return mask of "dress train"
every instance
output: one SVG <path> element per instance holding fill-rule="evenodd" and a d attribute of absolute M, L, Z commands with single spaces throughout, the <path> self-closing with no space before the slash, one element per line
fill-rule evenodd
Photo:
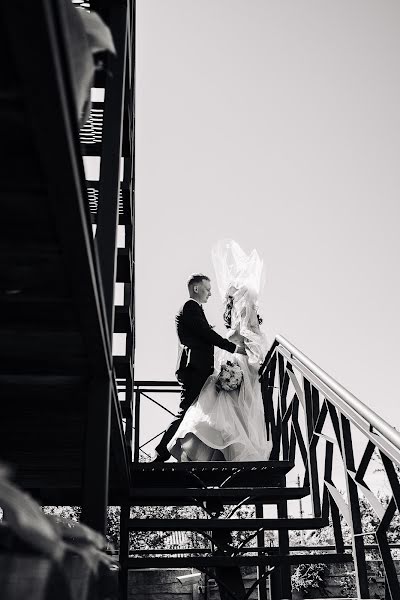
<path fill-rule="evenodd" d="M 235 355 L 235 359 L 241 367 L 243 374 L 243 380 L 239 389 L 231 391 L 217 390 L 216 383 L 219 370 L 210 376 L 204 385 L 196 401 L 190 406 L 175 435 L 168 445 L 169 452 L 179 461 L 200 461 L 221 460 L 242 462 L 247 461 L 267 461 L 272 450 L 272 442 L 266 428 L 264 408 L 258 376 L 258 366 L 249 363 L 246 355 Z M 217 364 L 232 359 L 232 355 L 222 350 L 216 353 Z"/>

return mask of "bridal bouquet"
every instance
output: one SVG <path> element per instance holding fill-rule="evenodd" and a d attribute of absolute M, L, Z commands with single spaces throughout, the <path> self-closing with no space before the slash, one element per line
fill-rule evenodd
<path fill-rule="evenodd" d="M 243 373 L 240 367 L 237 363 L 229 360 L 221 365 L 221 369 L 216 381 L 216 387 L 218 391 L 223 390 L 227 391 L 231 391 L 235 390 L 239 388 L 243 379 Z"/>

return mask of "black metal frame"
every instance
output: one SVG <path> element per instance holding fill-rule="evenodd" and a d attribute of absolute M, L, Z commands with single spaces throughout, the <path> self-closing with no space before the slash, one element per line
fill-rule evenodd
<path fill-rule="evenodd" d="M 108 56 L 106 73 L 97 73 L 95 85 L 106 89 L 100 136 L 95 137 L 90 149 L 83 130 L 79 144 L 79 130 L 65 15 L 68 5 L 60 0 L 38 0 L 38 2 L 6 3 L 1 7 L 1 17 L 8 29 L 9 40 L 26 112 L 41 170 L 41 185 L 46 186 L 48 203 L 38 208 L 51 214 L 46 224 L 52 227 L 72 297 L 65 299 L 78 324 L 85 358 L 76 366 L 71 352 L 71 363 L 82 371 L 78 375 L 88 385 L 80 488 L 72 491 L 70 498 L 83 505 L 82 520 L 99 530 L 104 531 L 111 479 L 120 495 L 128 496 L 130 483 L 134 333 L 134 271 L 134 209 L 133 192 L 134 170 L 134 118 L 135 4 L 129 1 L 91 0 L 91 8 L 97 11 L 111 30 L 117 51 L 116 58 Z M 97 207 L 89 206 L 82 156 L 86 154 L 102 157 L 100 180 L 95 185 L 98 192 Z M 116 358 L 111 355 L 114 329 L 127 334 L 127 350 L 125 356 Z M 114 284 L 121 280 L 125 282 L 125 303 L 123 307 L 114 308 Z M 125 248 L 117 251 L 117 222 L 125 225 L 126 241 Z M 41 366 L 43 377 L 52 376 L 50 362 Z M 124 159 L 124 174 L 121 191 L 119 178 L 121 155 Z M 118 401 L 118 387 L 124 388 L 125 401 Z M 108 473 L 111 457 L 118 473 Z M 96 238 L 93 240 L 92 221 L 97 223 Z M 118 216 L 120 195 L 123 201 L 122 214 Z M 56 503 L 62 503 L 61 488 Z M 93 115 L 100 107 L 94 104 Z M 54 334 L 54 347 L 59 342 Z M 124 433 L 123 418 L 127 421 Z"/>
<path fill-rule="evenodd" d="M 300 463 L 304 472 L 302 490 L 309 490 L 313 518 L 288 519 L 288 499 L 297 497 L 288 493 L 284 472 L 280 475 L 279 489 L 286 492 L 278 502 L 269 489 L 269 498 L 257 501 L 255 490 L 249 490 L 246 498 L 243 488 L 240 503 L 254 503 L 258 507 L 257 518 L 244 521 L 230 519 L 230 529 L 253 530 L 258 542 L 256 547 L 244 546 L 238 550 L 220 547 L 220 556 L 210 555 L 210 549 L 181 549 L 175 552 L 168 549 L 144 552 L 136 551 L 128 561 L 129 568 L 192 566 L 204 571 L 218 565 L 258 565 L 260 582 L 265 575 L 265 566 L 275 567 L 268 572 L 273 598 L 287 598 L 291 596 L 290 565 L 305 563 L 354 562 L 358 597 L 369 598 L 366 552 L 379 549 L 386 577 L 387 598 L 399 598 L 399 584 L 391 553 L 396 546 L 388 543 L 387 530 L 400 501 L 398 470 L 400 466 L 400 435 L 377 415 L 337 383 L 282 337 L 277 337 L 260 371 L 260 379 L 265 408 L 266 420 L 273 442 L 271 460 L 266 463 L 254 464 L 252 468 L 262 473 L 263 465 L 288 464 L 287 470 Z M 148 488 L 140 478 L 131 498 L 131 504 L 200 504 L 203 491 L 211 489 L 202 478 L 202 470 L 207 470 L 206 463 L 175 464 L 160 467 L 153 472 L 155 482 L 164 469 L 172 484 L 172 474 L 192 474 L 191 483 L 183 479 L 179 490 L 167 489 L 162 486 Z M 225 518 L 220 523 L 211 516 L 212 522 L 200 519 L 164 520 L 128 520 L 129 530 L 188 530 L 202 532 L 207 537 L 209 529 L 223 530 L 228 526 Z M 140 404 L 142 396 L 162 407 L 150 394 L 165 393 L 172 388 L 179 392 L 174 382 L 147 382 L 135 383 L 135 436 L 136 460 L 133 473 L 145 473 L 155 467 L 139 463 L 140 437 Z M 335 546 L 289 546 L 288 529 L 321 528 L 330 523 L 332 523 Z M 375 452 L 381 456 L 384 469 L 394 497 L 385 508 L 364 480 Z M 376 544 L 364 544 L 364 537 L 372 533 L 362 531 L 359 491 L 363 494 L 379 517 L 380 523 L 375 533 Z M 344 467 L 347 501 L 334 483 L 337 456 Z M 366 445 L 361 458 L 356 464 L 353 448 L 354 427 L 364 435 Z M 278 519 L 263 519 L 260 505 L 266 502 L 277 504 Z M 264 530 L 278 530 L 279 547 L 264 547 Z M 217 496 L 225 503 L 235 504 L 235 491 L 220 485 Z M 352 531 L 352 547 L 344 543 L 342 527 L 344 517 Z M 228 469 L 229 464 L 213 463 L 213 470 Z M 232 466 L 240 470 L 240 464 Z"/>
<path fill-rule="evenodd" d="M 96 224 L 96 233 L 93 241 L 95 258 L 100 277 L 99 286 L 101 300 L 105 308 L 106 334 L 108 342 L 109 380 L 104 379 L 95 384 L 97 391 L 89 405 L 87 439 L 87 491 L 85 496 L 88 509 L 83 511 L 83 519 L 95 526 L 99 523 L 92 518 L 93 510 L 92 506 L 99 502 L 99 490 L 90 480 L 103 481 L 103 501 L 104 521 L 108 500 L 110 451 L 113 447 L 111 434 L 117 430 L 124 440 L 125 456 L 120 458 L 121 469 L 127 473 L 125 491 L 129 490 L 130 480 L 129 463 L 131 459 L 133 365 L 134 343 L 134 306 L 133 283 L 134 231 L 133 171 L 134 159 L 134 70 L 135 8 L 129 0 L 114 2 L 91 0 L 90 8 L 97 11 L 111 30 L 117 56 L 106 55 L 105 72 L 98 72 L 94 86 L 104 88 L 104 100 L 102 114 L 100 103 L 91 107 L 91 119 L 98 122 L 98 133 L 92 146 L 88 146 L 84 127 L 81 133 L 82 154 L 100 157 L 100 173 L 98 182 L 87 182 L 88 188 L 97 190 L 96 204 L 90 206 L 92 222 Z M 126 349 L 125 356 L 112 357 L 113 332 L 126 333 Z M 124 305 L 116 307 L 114 301 L 115 283 L 122 280 L 124 284 Z M 118 225 L 125 225 L 125 248 L 117 249 Z M 123 177 L 120 182 L 120 169 L 121 157 L 124 161 Z M 117 407 L 117 411 L 110 412 L 110 401 Z M 124 396 L 123 402 L 118 399 L 122 392 Z M 99 436 L 99 428 L 104 429 L 103 435 Z M 125 432 L 122 424 L 125 419 Z"/>
<path fill-rule="evenodd" d="M 359 491 L 364 496 L 378 516 L 380 523 L 375 534 L 384 568 L 387 585 L 392 600 L 400 596 L 400 588 L 387 537 L 387 531 L 396 509 L 400 507 L 400 486 L 397 474 L 400 464 L 400 434 L 370 409 L 346 390 L 318 367 L 283 337 L 278 335 L 260 371 L 267 418 L 273 437 L 273 456 L 295 459 L 296 453 L 301 457 L 304 467 L 304 484 L 310 484 L 312 508 L 315 517 L 330 517 L 334 532 L 336 553 L 341 554 L 344 550 L 340 516 L 344 517 L 352 532 L 352 553 L 354 560 L 358 598 L 369 598 L 366 558 L 366 547 L 363 537 L 372 533 L 362 531 Z M 379 452 L 393 496 L 386 508 L 369 488 L 364 479 L 375 452 Z M 344 469 L 347 501 L 333 483 L 333 457 L 335 447 Z M 360 461 L 356 464 L 354 456 L 352 434 L 354 427 L 364 435 L 365 448 Z M 318 464 L 325 463 L 323 481 L 319 481 Z M 335 434 L 333 438 L 324 431 L 329 425 Z M 325 439 L 325 453 L 321 448 L 320 441 Z"/>
<path fill-rule="evenodd" d="M 180 387 L 178 382 L 170 381 L 134 381 L 134 405 L 133 436 L 134 440 L 133 445 L 133 463 L 139 463 L 141 457 L 140 453 L 149 459 L 152 456 L 144 450 L 145 446 L 152 442 L 165 432 L 162 430 L 150 439 L 143 442 L 140 439 L 140 426 L 142 414 L 141 410 L 143 401 L 150 402 L 157 406 L 172 417 L 176 416 L 171 410 L 149 395 L 169 393 L 174 394 L 180 393 Z"/>
<path fill-rule="evenodd" d="M 91 0 L 91 7 L 100 14 L 111 30 L 117 53 L 115 57 L 109 56 L 106 66 L 107 75 L 99 74 L 98 86 L 105 88 L 104 108 L 102 116 L 102 139 L 95 138 L 93 147 L 83 146 L 88 156 L 101 155 L 101 162 L 99 182 L 88 182 L 88 188 L 94 191 L 95 202 L 91 202 L 92 222 L 96 224 L 95 244 L 98 251 L 98 257 L 107 316 L 108 335 L 112 346 L 113 333 L 122 333 L 126 335 L 125 355 L 112 357 L 112 378 L 120 412 L 120 423 L 125 422 L 124 438 L 127 457 L 128 482 L 121 505 L 120 528 L 120 576 L 121 598 L 128 597 L 128 568 L 129 536 L 128 532 L 130 475 L 129 466 L 132 458 L 133 404 L 133 373 L 135 342 L 135 314 L 134 275 L 135 245 L 134 230 L 135 224 L 134 193 L 135 119 L 135 32 L 136 8 L 134 0 L 122 0 L 115 2 L 100 0 Z M 116 282 L 124 284 L 123 306 L 115 306 L 114 295 Z M 125 229 L 125 248 L 117 248 L 118 225 L 123 225 Z M 100 106 L 92 107 L 93 120 L 99 117 Z M 120 180 L 120 163 L 122 157 L 124 162 L 122 182 Z M 84 130 L 81 134 L 81 142 L 85 141 Z"/>
<path fill-rule="evenodd" d="M 279 500 L 271 489 L 251 491 L 243 498 L 233 486 L 225 495 L 224 482 L 218 487 L 221 498 L 237 506 L 245 502 L 257 504 L 257 518 L 246 521 L 235 519 L 206 519 L 159 521 L 130 519 L 130 505 L 148 502 L 168 502 L 163 488 L 132 488 L 129 465 L 132 455 L 132 432 L 134 427 L 134 475 L 140 472 L 139 455 L 148 442 L 140 442 L 140 407 L 143 398 L 164 407 L 148 394 L 180 390 L 175 382 L 134 382 L 133 357 L 135 343 L 134 310 L 134 124 L 135 4 L 128 1 L 92 0 L 91 5 L 111 28 L 118 55 L 107 60 L 107 75 L 99 74 L 96 86 L 106 88 L 100 138 L 96 135 L 90 147 L 84 130 L 81 136 L 83 154 L 101 157 L 100 182 L 87 182 L 96 200 L 89 206 L 77 136 L 77 122 L 71 80 L 71 68 L 63 32 L 63 9 L 60 0 L 38 0 L 34 8 L 41 16 L 32 27 L 28 9 L 24 12 L 9 3 L 2 9 L 9 18 L 19 24 L 18 39 L 11 34 L 15 58 L 26 96 L 32 99 L 28 109 L 36 116 L 32 121 L 37 148 L 48 187 L 56 232 L 73 292 L 83 338 L 86 342 L 90 375 L 82 485 L 83 491 L 83 521 L 104 532 L 109 488 L 110 453 L 114 454 L 122 477 L 121 528 L 121 582 L 126 595 L 128 569 L 155 565 L 154 558 L 129 559 L 129 530 L 141 529 L 170 530 L 189 529 L 204 532 L 231 529 L 252 530 L 257 540 L 257 548 L 220 546 L 220 555 L 157 558 L 157 566 L 196 566 L 204 570 L 214 566 L 259 565 L 259 581 L 270 575 L 275 597 L 290 597 L 290 564 L 354 561 L 358 597 L 369 598 L 365 534 L 362 530 L 359 491 L 369 501 L 380 520 L 375 536 L 385 571 L 388 597 L 394 600 L 400 597 L 400 587 L 387 537 L 388 528 L 396 510 L 400 510 L 400 434 L 336 382 L 281 336 L 276 339 L 260 371 L 266 419 L 273 441 L 270 468 L 274 461 L 289 468 L 296 462 L 302 463 L 304 472 L 303 490 L 309 490 L 313 512 L 312 519 L 289 519 L 287 502 L 294 494 L 287 488 L 284 468 L 276 477 L 275 485 L 286 494 Z M 288 529 L 321 527 L 331 519 L 335 541 L 335 554 L 295 554 L 289 544 Z M 389 504 L 385 507 L 368 487 L 364 477 L 376 452 L 380 456 L 392 493 Z M 183 483 L 175 499 L 198 502 L 209 487 L 192 466 L 182 465 L 174 469 L 193 476 L 191 484 Z M 339 455 L 345 474 L 346 500 L 334 483 L 334 455 Z M 112 341 L 115 332 L 127 334 L 125 356 L 112 357 Z M 277 507 L 278 519 L 263 519 L 260 505 L 263 494 Z M 361 460 L 357 463 L 354 454 L 353 435 L 355 427 L 364 437 L 366 444 Z M 268 528 L 278 531 L 279 547 L 263 548 L 263 532 Z M 35 48 L 36 58 L 27 65 L 19 40 L 22 35 Z M 347 553 L 343 538 L 341 516 L 346 519 L 352 532 L 352 553 Z M 116 282 L 124 283 L 124 305 L 114 307 L 114 287 Z M 117 249 L 117 225 L 125 225 L 125 248 Z M 60 142 L 58 161 L 52 155 L 52 141 L 55 135 Z M 45 100 L 50 80 L 55 96 L 50 103 Z M 125 159 L 123 181 L 119 178 L 121 156 Z M 93 122 L 102 109 L 96 104 L 92 109 Z M 97 226 L 95 240 L 90 229 L 92 221 Z M 242 465 L 238 472 L 245 475 L 248 467 Z M 325 465 L 321 481 L 319 465 Z M 254 469 L 262 472 L 262 465 L 254 465 Z M 276 567 L 270 572 L 264 571 L 266 566 Z M 53 126 L 50 132 L 46 126 L 50 120 Z M 258 556 L 243 556 L 255 551 Z M 333 437 L 326 432 L 329 424 Z"/>

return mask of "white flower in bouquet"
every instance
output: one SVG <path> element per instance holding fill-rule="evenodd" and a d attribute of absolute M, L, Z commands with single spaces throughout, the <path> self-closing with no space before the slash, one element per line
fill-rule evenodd
<path fill-rule="evenodd" d="M 218 391 L 223 390 L 227 391 L 231 391 L 235 390 L 239 388 L 243 379 L 243 373 L 238 363 L 230 361 L 221 364 L 221 368 L 216 381 L 216 386 Z"/>

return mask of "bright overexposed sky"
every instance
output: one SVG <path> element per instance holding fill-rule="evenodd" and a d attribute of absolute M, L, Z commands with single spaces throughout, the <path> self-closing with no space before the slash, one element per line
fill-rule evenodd
<path fill-rule="evenodd" d="M 269 341 L 281 333 L 321 367 L 393 425 L 400 425 L 398 373 L 400 358 L 399 202 L 400 172 L 400 2 L 389 0 L 137 0 L 136 109 L 136 379 L 174 379 L 177 344 L 173 317 L 187 297 L 186 281 L 189 274 L 199 270 L 213 276 L 210 249 L 219 238 L 234 238 L 247 252 L 256 246 L 265 263 L 266 284 L 259 303 Z M 205 313 L 222 335 L 221 303 L 216 286 Z"/>

